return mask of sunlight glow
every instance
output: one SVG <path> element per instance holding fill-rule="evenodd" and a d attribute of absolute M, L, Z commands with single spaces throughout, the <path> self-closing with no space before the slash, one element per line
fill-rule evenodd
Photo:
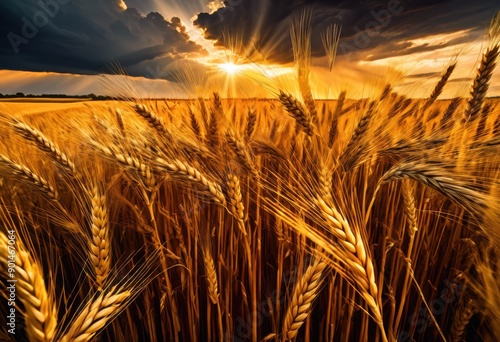
<path fill-rule="evenodd" d="M 219 65 L 219 68 L 224 71 L 230 75 L 233 75 L 239 72 L 240 70 L 239 66 L 233 63 L 225 63 Z"/>

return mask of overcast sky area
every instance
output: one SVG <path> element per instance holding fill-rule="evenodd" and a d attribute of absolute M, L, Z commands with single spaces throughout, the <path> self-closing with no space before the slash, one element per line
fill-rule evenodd
<path fill-rule="evenodd" d="M 128 75 L 127 82 L 142 95 L 156 97 L 195 96 L 202 91 L 227 90 L 230 83 L 232 96 L 268 96 L 269 87 L 256 87 L 263 82 L 256 75 L 267 76 L 271 85 L 283 82 L 290 84 L 293 80 L 293 58 L 290 30 L 291 21 L 306 9 L 312 10 L 312 74 L 313 91 L 318 98 L 333 97 L 345 88 L 354 97 L 368 96 L 389 81 L 402 93 L 414 96 L 427 96 L 442 71 L 458 55 L 458 66 L 443 97 L 466 96 L 480 56 L 487 44 L 487 28 L 492 18 L 500 8 L 498 0 L 469 1 L 465 0 L 379 0 L 349 1 L 327 0 L 232 0 L 224 2 L 204 0 L 2 0 L 0 4 L 0 93 L 62 93 L 79 95 L 91 93 L 112 94 L 123 82 L 114 77 L 103 77 L 98 75 L 124 72 Z M 320 35 L 332 24 L 342 25 L 341 37 L 334 69 L 330 71 Z M 489 96 L 500 96 L 500 70 L 496 70 Z M 220 66 L 234 61 L 240 71 L 228 76 Z"/>

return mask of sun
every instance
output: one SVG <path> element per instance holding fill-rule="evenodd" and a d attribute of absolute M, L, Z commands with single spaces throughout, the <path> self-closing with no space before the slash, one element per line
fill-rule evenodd
<path fill-rule="evenodd" d="M 240 70 L 239 66 L 233 63 L 229 62 L 229 63 L 220 64 L 219 67 L 219 68 L 227 73 L 227 74 L 232 75 L 237 74 Z"/>

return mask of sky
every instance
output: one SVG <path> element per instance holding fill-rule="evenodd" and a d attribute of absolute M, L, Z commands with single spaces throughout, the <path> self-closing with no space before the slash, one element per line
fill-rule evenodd
<path fill-rule="evenodd" d="M 280 87 L 293 92 L 297 89 L 289 25 L 304 11 L 311 13 L 311 68 L 310 81 L 315 98 L 333 98 L 344 89 L 352 98 L 373 95 L 390 82 L 399 93 L 414 97 L 427 96 L 443 70 L 455 59 L 459 63 L 444 93 L 443 97 L 466 96 L 481 55 L 487 45 L 487 28 L 492 18 L 500 8 L 499 0 L 470 1 L 466 0 L 361 0 L 357 1 L 325 0 L 111 0 L 2 0 L 0 4 L 0 93 L 42 94 L 46 93 L 122 95 L 157 97 L 184 97 L 207 96 L 215 90 L 228 97 L 254 97 L 273 96 Z M 322 35 L 331 24 L 342 28 L 334 67 L 329 69 L 329 60 L 322 43 Z M 500 96 L 500 70 L 492 80 L 489 96 Z"/>

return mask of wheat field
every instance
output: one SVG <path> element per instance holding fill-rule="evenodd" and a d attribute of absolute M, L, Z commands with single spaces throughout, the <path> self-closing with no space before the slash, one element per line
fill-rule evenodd
<path fill-rule="evenodd" d="M 216 91 L 208 98 L 157 100 L 134 99 L 78 104 L 42 104 L 2 103 L 0 122 L 0 273 L 4 285 L 13 269 L 16 277 L 16 341 L 304 341 L 497 341 L 500 337 L 500 289 L 498 253 L 500 214 L 500 103 L 486 94 L 500 51 L 498 19 L 492 22 L 490 37 L 468 97 L 437 100 L 457 64 L 451 63 L 427 99 L 415 99 L 396 92 L 392 83 L 369 99 L 355 100 L 344 90 L 337 100 L 314 100 L 308 81 L 308 57 L 304 29 L 292 30 L 300 96 L 279 88 L 274 99 L 222 99 Z M 0 340 L 8 340 L 9 307 L 2 305 Z M 14 266 L 8 256 L 13 238 L 16 246 Z M 10 299 L 7 285 L 1 288 L 2 301 Z"/>

